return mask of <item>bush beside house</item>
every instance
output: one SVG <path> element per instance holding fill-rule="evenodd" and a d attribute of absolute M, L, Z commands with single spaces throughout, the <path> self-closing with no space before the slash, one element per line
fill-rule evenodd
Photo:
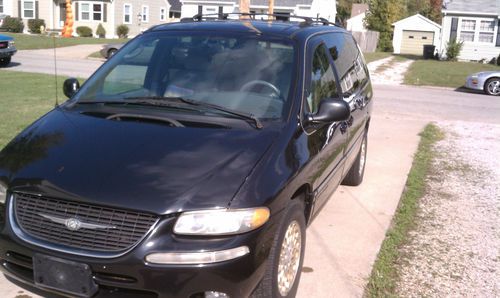
<path fill-rule="evenodd" d="M 100 38 L 105 38 L 106 34 L 106 30 L 105 29 L 101 23 L 100 22 L 96 30 L 96 35 Z"/>
<path fill-rule="evenodd" d="M 18 18 L 6 17 L 3 22 L 2 27 L 2 28 L 14 33 L 22 33 L 24 29 L 24 23 L 23 23 L 21 18 Z"/>
<path fill-rule="evenodd" d="M 77 34 L 81 37 L 93 37 L 92 29 L 90 27 L 84 26 L 80 26 L 76 28 L 76 30 Z"/>
<path fill-rule="evenodd" d="M 42 33 L 41 30 L 42 25 L 44 27 L 46 26 L 45 21 L 42 19 L 30 19 L 28 20 L 28 24 L 29 32 L 32 33 L 38 34 Z"/>
<path fill-rule="evenodd" d="M 122 25 L 117 26 L 116 33 L 117 34 L 119 38 L 126 38 L 129 32 L 129 30 L 128 26 L 122 24 Z"/>
<path fill-rule="evenodd" d="M 463 42 L 457 42 L 456 39 L 452 39 L 447 43 L 446 50 L 446 54 L 447 60 L 453 61 L 457 61 L 458 56 L 459 56 L 463 46 Z"/>

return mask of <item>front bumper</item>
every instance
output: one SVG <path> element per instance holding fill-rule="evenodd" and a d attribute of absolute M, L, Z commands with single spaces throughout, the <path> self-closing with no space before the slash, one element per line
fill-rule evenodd
<path fill-rule="evenodd" d="M 483 90 L 484 82 L 484 81 L 481 77 L 475 76 L 470 76 L 468 77 L 467 77 L 464 87 L 475 90 Z"/>
<path fill-rule="evenodd" d="M 18 49 L 10 47 L 12 48 L 0 49 L 0 58 L 5 58 L 13 56 L 17 51 L 17 50 Z"/>
<path fill-rule="evenodd" d="M 137 246 L 133 250 L 122 256 L 115 258 L 96 258 L 57 252 L 29 244 L 18 238 L 8 224 L 8 218 L 3 225 L 0 219 L 0 270 L 9 277 L 25 284 L 27 289 L 35 287 L 32 260 L 35 253 L 43 254 L 89 265 L 92 271 L 92 276 L 100 288 L 94 297 L 202 297 L 205 291 L 215 291 L 225 293 L 232 297 L 245 297 L 249 296 L 263 277 L 266 262 L 272 242 L 276 226 L 273 222 L 279 222 L 277 214 L 264 226 L 254 231 L 242 235 L 232 236 L 204 238 L 192 237 L 179 237 L 171 233 L 176 218 L 162 219 L 151 233 Z M 146 264 L 145 256 L 154 252 L 185 252 L 205 250 L 214 251 L 234 248 L 240 246 L 248 246 L 250 253 L 238 258 L 224 262 L 201 265 L 162 265 Z M 39 287 L 43 292 L 61 294 L 65 293 Z"/>

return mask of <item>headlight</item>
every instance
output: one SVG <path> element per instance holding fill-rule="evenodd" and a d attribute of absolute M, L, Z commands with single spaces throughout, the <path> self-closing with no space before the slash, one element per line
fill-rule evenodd
<path fill-rule="evenodd" d="M 232 209 L 214 210 L 187 212 L 183 213 L 178 219 L 173 230 L 176 234 L 191 235 L 224 235 L 244 233 L 258 228 L 268 221 L 270 214 L 269 209 L 265 207 L 260 208 L 244 209 Z"/>
<path fill-rule="evenodd" d="M 9 41 L 8 43 L 8 47 L 14 47 L 15 46 L 15 42 L 13 41 Z"/>
<path fill-rule="evenodd" d="M 7 189 L 5 185 L 3 185 L 0 181 L 0 204 L 5 204 L 6 200 L 6 195 Z"/>

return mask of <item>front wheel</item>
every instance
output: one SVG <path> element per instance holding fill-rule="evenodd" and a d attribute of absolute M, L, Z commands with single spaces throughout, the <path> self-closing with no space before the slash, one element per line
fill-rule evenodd
<path fill-rule="evenodd" d="M 284 219 L 274 239 L 273 245 L 271 249 L 265 275 L 263 279 L 253 293 L 251 297 L 295 297 L 297 291 L 300 278 L 304 255 L 305 247 L 305 230 L 306 226 L 304 214 L 304 204 L 299 197 L 291 201 Z"/>
<path fill-rule="evenodd" d="M 487 80 L 484 86 L 484 92 L 489 95 L 500 95 L 500 78 L 492 78 L 488 80 Z"/>
<path fill-rule="evenodd" d="M 9 65 L 11 61 L 11 57 L 6 57 L 4 58 L 0 58 L 0 67 L 5 67 Z"/>
<path fill-rule="evenodd" d="M 348 173 L 342 182 L 342 185 L 353 186 L 357 186 L 361 184 L 363 180 L 366 162 L 367 148 L 367 132 L 365 132 L 363 138 L 362 142 L 361 147 L 355 160 Z"/>

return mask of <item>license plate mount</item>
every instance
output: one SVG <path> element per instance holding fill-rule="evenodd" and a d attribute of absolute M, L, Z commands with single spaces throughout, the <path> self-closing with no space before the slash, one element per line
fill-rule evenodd
<path fill-rule="evenodd" d="M 36 286 L 52 289 L 80 297 L 91 297 L 97 292 L 98 287 L 93 278 L 91 268 L 86 264 L 71 261 L 41 254 L 34 254 L 33 261 L 34 281 Z"/>

